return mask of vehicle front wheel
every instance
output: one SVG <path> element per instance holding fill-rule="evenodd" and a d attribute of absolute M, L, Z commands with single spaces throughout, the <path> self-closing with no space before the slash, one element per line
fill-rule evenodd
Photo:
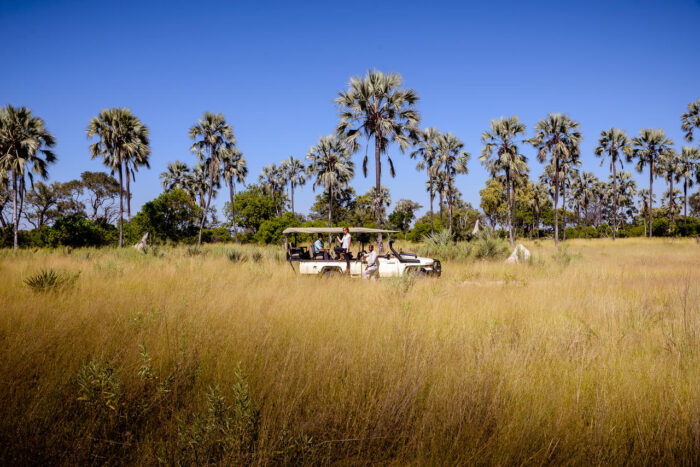
<path fill-rule="evenodd" d="M 327 279 L 332 278 L 336 278 L 342 276 L 341 272 L 337 269 L 333 268 L 334 269 L 328 269 L 324 270 L 322 274 L 322 278 Z"/>

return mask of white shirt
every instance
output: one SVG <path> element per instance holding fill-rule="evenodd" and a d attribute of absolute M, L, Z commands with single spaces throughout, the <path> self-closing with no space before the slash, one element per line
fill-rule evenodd
<path fill-rule="evenodd" d="M 343 236 L 341 243 L 341 247 L 346 250 L 349 249 L 350 242 L 351 238 L 351 235 L 348 233 Z"/>
<path fill-rule="evenodd" d="M 376 266 L 376 263 L 378 255 L 376 251 L 372 250 L 366 257 L 367 263 L 367 268 L 371 267 Z"/>

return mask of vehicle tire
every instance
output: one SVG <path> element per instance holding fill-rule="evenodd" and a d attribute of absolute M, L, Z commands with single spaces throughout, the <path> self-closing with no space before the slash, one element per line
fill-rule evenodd
<path fill-rule="evenodd" d="M 336 278 L 341 276 L 342 275 L 340 271 L 335 268 L 331 268 L 329 269 L 324 270 L 321 277 L 325 279 Z"/>
<path fill-rule="evenodd" d="M 424 269 L 420 269 L 415 267 L 411 267 L 413 268 L 408 268 L 405 272 L 405 274 L 411 277 L 419 278 L 423 278 L 427 277 L 427 273 Z"/>

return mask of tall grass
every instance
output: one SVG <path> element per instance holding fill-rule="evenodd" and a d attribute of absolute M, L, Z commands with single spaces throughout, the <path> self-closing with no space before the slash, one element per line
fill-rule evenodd
<path fill-rule="evenodd" d="M 200 254 L 188 254 L 187 248 L 166 248 L 161 256 L 105 249 L 0 253 L 0 286 L 0 462 L 4 464 L 301 464 L 305 463 L 468 464 L 694 464 L 700 457 L 700 356 L 697 349 L 700 333 L 700 248 L 691 240 L 567 241 L 576 260 L 563 267 L 551 242 L 525 243 L 538 259 L 538 267 L 489 261 L 443 260 L 442 279 L 390 281 L 322 280 L 297 276 L 279 258 L 279 249 L 235 246 L 249 261 L 229 260 L 230 246 L 204 246 Z M 22 281 L 41 269 L 81 272 L 76 287 L 36 294 Z"/>

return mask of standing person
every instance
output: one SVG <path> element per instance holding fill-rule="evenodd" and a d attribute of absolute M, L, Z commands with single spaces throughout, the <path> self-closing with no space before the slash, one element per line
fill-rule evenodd
<path fill-rule="evenodd" d="M 344 234 L 342 238 L 336 236 L 336 241 L 341 243 L 341 247 L 335 246 L 334 251 L 340 258 L 343 254 L 346 260 L 349 260 L 349 256 L 351 241 L 351 236 L 348 227 L 344 227 L 343 232 Z"/>
<path fill-rule="evenodd" d="M 366 269 L 362 273 L 363 280 L 369 278 L 376 279 L 375 274 L 378 268 L 377 259 L 378 256 L 376 251 L 374 249 L 374 245 L 370 244 L 368 247 L 369 253 L 365 255 L 367 265 Z"/>

